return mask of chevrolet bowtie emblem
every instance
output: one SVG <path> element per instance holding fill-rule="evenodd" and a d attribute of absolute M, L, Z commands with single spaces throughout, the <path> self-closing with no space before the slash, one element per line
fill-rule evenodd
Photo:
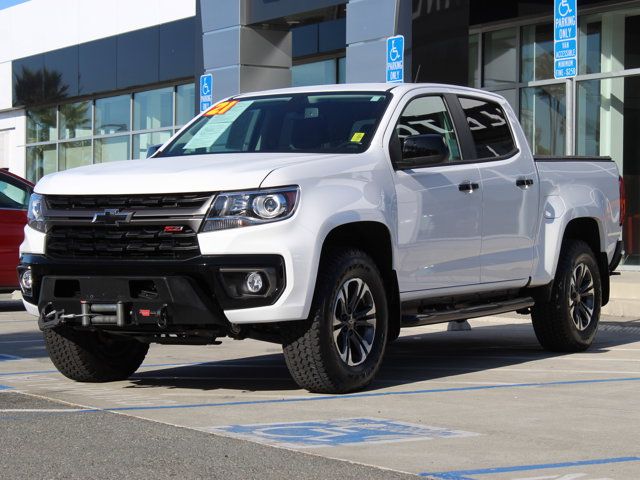
<path fill-rule="evenodd" d="M 106 209 L 102 212 L 96 213 L 93 218 L 92 223 L 96 223 L 112 225 L 117 225 L 121 223 L 129 223 L 133 215 L 133 212 L 120 212 L 119 209 Z"/>

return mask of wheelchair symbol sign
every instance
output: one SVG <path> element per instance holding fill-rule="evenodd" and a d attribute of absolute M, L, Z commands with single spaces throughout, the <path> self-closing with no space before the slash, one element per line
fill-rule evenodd
<path fill-rule="evenodd" d="M 386 81 L 389 83 L 400 83 L 404 81 L 404 36 L 400 35 L 387 38 L 386 63 Z"/>
<path fill-rule="evenodd" d="M 562 0 L 559 2 L 558 9 L 558 15 L 561 17 L 565 17 L 569 14 L 573 12 L 573 10 L 570 5 L 568 0 Z"/>
<path fill-rule="evenodd" d="M 200 76 L 200 112 L 207 110 L 213 103 L 213 79 L 212 74 L 206 74 Z"/>
<path fill-rule="evenodd" d="M 577 47 L 577 31 L 578 24 L 577 13 L 577 0 L 554 0 L 554 78 L 558 79 L 565 78 L 570 78 L 576 76 L 578 64 Z"/>

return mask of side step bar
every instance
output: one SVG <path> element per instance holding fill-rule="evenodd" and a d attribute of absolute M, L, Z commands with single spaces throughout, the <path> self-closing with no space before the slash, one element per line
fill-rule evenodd
<path fill-rule="evenodd" d="M 457 309 L 437 311 L 414 315 L 403 315 L 401 319 L 401 327 L 411 327 L 464 320 L 514 311 L 529 308 L 533 306 L 535 302 L 532 297 L 525 297 L 499 302 L 495 302 Z"/>

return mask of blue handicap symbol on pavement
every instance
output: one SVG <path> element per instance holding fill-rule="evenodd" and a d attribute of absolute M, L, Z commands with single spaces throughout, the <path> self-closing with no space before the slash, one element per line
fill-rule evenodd
<path fill-rule="evenodd" d="M 471 432 L 406 423 L 384 419 L 362 418 L 266 424 L 236 425 L 204 428 L 208 432 L 225 434 L 244 439 L 271 445 L 296 448 L 306 448 L 336 446 L 349 444 L 382 443 L 441 438 L 464 437 L 478 435 Z"/>

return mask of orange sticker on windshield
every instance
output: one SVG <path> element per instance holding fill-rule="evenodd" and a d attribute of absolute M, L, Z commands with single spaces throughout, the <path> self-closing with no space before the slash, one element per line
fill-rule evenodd
<path fill-rule="evenodd" d="M 230 101 L 224 101 L 217 104 L 213 106 L 208 110 L 204 114 L 204 116 L 211 116 L 224 114 L 237 104 L 239 100 L 232 100 Z"/>

